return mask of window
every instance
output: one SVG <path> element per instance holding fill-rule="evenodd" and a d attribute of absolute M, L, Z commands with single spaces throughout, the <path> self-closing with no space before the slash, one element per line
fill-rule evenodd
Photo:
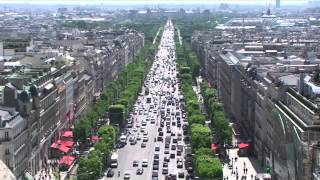
<path fill-rule="evenodd" d="M 5 139 L 9 139 L 9 132 L 5 132 Z"/>
<path fill-rule="evenodd" d="M 9 168 L 10 166 L 10 160 L 9 159 L 5 159 L 5 163 Z"/>
<path fill-rule="evenodd" d="M 7 147 L 5 150 L 5 154 L 7 155 L 10 154 L 10 151 Z"/>

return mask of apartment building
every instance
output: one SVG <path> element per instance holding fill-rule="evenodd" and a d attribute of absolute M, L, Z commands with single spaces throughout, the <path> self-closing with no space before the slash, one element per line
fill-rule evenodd
<path fill-rule="evenodd" d="M 272 29 L 263 29 L 265 20 L 257 21 L 259 28 L 252 27 L 244 30 L 242 26 L 237 26 L 231 23 L 238 23 L 236 19 L 210 32 L 195 32 L 191 39 L 192 48 L 196 51 L 203 69 L 202 73 L 208 80 L 211 85 L 217 88 L 219 97 L 224 104 L 226 115 L 241 131 L 240 140 L 252 143 L 253 154 L 263 166 L 270 166 L 273 171 L 273 179 L 317 179 L 319 172 L 319 141 L 320 135 L 318 89 L 317 76 L 320 69 L 318 56 L 319 52 L 317 39 L 320 32 L 307 25 L 303 28 L 292 25 L 295 32 L 289 36 L 284 34 L 283 26 L 278 26 L 276 20 Z M 252 19 L 248 19 L 249 26 L 255 23 Z M 293 21 L 298 24 L 302 19 Z"/>

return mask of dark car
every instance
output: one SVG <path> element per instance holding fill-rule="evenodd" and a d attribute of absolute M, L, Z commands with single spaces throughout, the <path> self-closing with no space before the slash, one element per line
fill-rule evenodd
<path fill-rule="evenodd" d="M 168 168 L 166 167 L 165 166 L 162 170 L 162 174 L 164 175 L 168 174 Z"/>
<path fill-rule="evenodd" d="M 137 175 L 142 175 L 143 173 L 143 168 L 138 168 L 136 172 Z"/>
<path fill-rule="evenodd" d="M 166 156 L 164 158 L 164 162 L 169 162 L 170 160 L 170 158 Z"/>
<path fill-rule="evenodd" d="M 159 136 L 157 137 L 157 141 L 159 141 L 163 142 L 163 137 Z"/>
<path fill-rule="evenodd" d="M 154 159 L 157 160 L 159 159 L 159 154 L 157 153 L 155 154 L 154 155 Z"/>
<path fill-rule="evenodd" d="M 153 170 L 152 173 L 152 177 L 158 177 L 158 170 Z"/>
<path fill-rule="evenodd" d="M 159 165 L 159 160 L 155 159 L 153 162 L 153 165 Z"/>
<path fill-rule="evenodd" d="M 179 172 L 178 175 L 179 178 L 184 178 L 185 176 L 183 172 Z"/>
<path fill-rule="evenodd" d="M 114 171 L 111 169 L 109 169 L 106 176 L 109 177 L 113 177 L 114 175 Z"/>
<path fill-rule="evenodd" d="M 138 167 L 139 164 L 137 160 L 134 160 L 133 163 L 133 167 Z"/>

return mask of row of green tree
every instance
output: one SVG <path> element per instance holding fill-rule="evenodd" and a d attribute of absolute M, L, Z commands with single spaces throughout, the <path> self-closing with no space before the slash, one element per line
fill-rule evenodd
<path fill-rule="evenodd" d="M 141 49 L 139 54 L 135 57 L 132 63 L 128 64 L 126 68 L 118 74 L 118 78 L 108 85 L 107 89 L 101 96 L 101 98 L 82 119 L 75 124 L 74 133 L 76 141 L 85 142 L 91 131 L 91 129 L 95 127 L 98 119 L 105 118 L 108 111 L 113 123 L 121 125 L 125 122 L 122 121 L 127 117 L 127 113 L 131 108 L 140 89 L 144 79 L 147 73 L 153 62 L 154 57 L 160 40 L 158 39 L 156 43 L 152 45 L 152 41 L 146 41 L 145 46 Z"/>
<path fill-rule="evenodd" d="M 155 54 L 160 42 L 158 38 L 154 45 L 150 40 L 145 41 L 145 46 L 141 49 L 139 54 L 134 58 L 133 62 L 128 65 L 108 87 L 106 91 L 101 95 L 101 99 L 97 102 L 83 118 L 75 124 L 74 133 L 75 139 L 81 143 L 86 142 L 91 134 L 92 129 L 96 128 L 97 120 L 101 118 L 106 118 L 108 113 L 112 124 L 116 124 L 123 125 L 127 116 L 135 101 L 145 78 L 153 62 Z M 98 135 L 100 139 L 94 146 L 94 150 L 90 152 L 89 157 L 80 158 L 79 166 L 77 174 L 79 179 L 99 179 L 103 166 L 103 165 L 107 163 L 107 159 L 115 145 L 117 139 L 118 129 L 113 126 L 101 126 L 98 131 Z M 162 37 L 162 32 L 158 34 Z"/>
<path fill-rule="evenodd" d="M 196 173 L 201 179 L 205 179 L 222 178 L 222 167 L 220 162 L 215 156 L 210 149 L 211 141 L 211 131 L 209 127 L 205 124 L 206 118 L 201 111 L 197 96 L 192 87 L 193 82 L 193 78 L 199 75 L 195 71 L 191 71 L 193 64 L 187 61 L 187 57 L 190 53 L 191 49 L 185 47 L 185 41 L 182 46 L 179 43 L 177 32 L 175 30 L 175 39 L 177 60 L 179 69 L 179 78 L 181 82 L 181 88 L 186 104 L 186 109 L 189 126 L 190 126 L 192 151 L 195 152 L 194 160 L 194 164 Z M 197 62 L 197 58 L 195 55 L 195 59 Z"/>
<path fill-rule="evenodd" d="M 217 92 L 215 89 L 208 87 L 208 83 L 205 79 L 201 84 L 201 92 L 203 96 L 205 106 L 206 106 L 208 114 L 211 120 L 212 120 L 212 124 L 216 131 L 216 135 L 217 137 L 218 143 L 222 144 L 227 143 L 231 143 L 232 139 L 232 130 L 228 122 L 225 117 L 223 105 L 217 101 Z"/>
<path fill-rule="evenodd" d="M 138 94 L 141 90 L 141 88 L 146 77 L 152 64 L 162 36 L 163 30 L 162 32 L 160 28 L 159 34 L 156 40 L 155 44 L 151 44 L 147 50 L 149 50 L 145 53 L 141 53 L 134 62 L 128 65 L 128 71 L 131 71 L 127 75 L 128 80 L 125 86 L 121 89 L 122 91 L 118 94 L 117 101 L 113 105 L 109 107 L 109 117 L 112 122 L 120 125 L 121 126 L 125 124 L 125 121 L 129 115 L 128 112 L 130 112 L 138 96 Z"/>
<path fill-rule="evenodd" d="M 200 65 L 196 55 L 192 50 L 189 43 L 185 40 L 183 40 L 182 45 L 180 45 L 179 40 L 178 33 L 175 33 L 175 42 L 176 48 L 177 60 L 179 67 L 180 72 L 188 72 L 188 71 L 193 75 L 191 76 L 195 77 L 199 76 L 200 72 Z M 177 29 L 175 29 L 175 32 L 177 32 Z"/>
<path fill-rule="evenodd" d="M 94 179 L 92 180 L 97 179 L 99 178 L 103 168 L 103 166 L 107 164 L 107 159 L 110 155 L 115 145 L 117 139 L 118 129 L 112 126 L 103 126 L 99 128 L 98 132 L 99 140 L 94 146 L 94 150 L 92 150 L 88 156 L 89 157 L 81 157 L 79 160 L 79 166 L 77 170 L 77 179 L 81 180 Z"/>

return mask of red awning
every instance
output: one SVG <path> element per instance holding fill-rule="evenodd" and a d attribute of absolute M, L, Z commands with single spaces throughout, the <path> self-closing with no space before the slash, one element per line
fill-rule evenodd
<path fill-rule="evenodd" d="M 73 138 L 73 132 L 71 131 L 65 131 L 62 136 L 65 137 L 69 138 Z"/>
<path fill-rule="evenodd" d="M 217 144 L 211 144 L 211 150 L 215 150 L 219 147 L 218 146 Z"/>
<path fill-rule="evenodd" d="M 59 164 L 61 164 L 59 165 L 64 164 L 68 166 L 71 166 L 75 159 L 73 156 L 64 156 L 60 159 Z"/>
<path fill-rule="evenodd" d="M 53 143 L 50 147 L 55 149 L 58 148 L 58 144 L 57 143 Z"/>
<path fill-rule="evenodd" d="M 100 138 L 96 135 L 95 135 L 91 137 L 91 142 L 97 142 L 99 139 Z"/>
<path fill-rule="evenodd" d="M 241 149 L 246 149 L 250 147 L 250 144 L 242 143 L 240 143 L 238 147 Z"/>
<path fill-rule="evenodd" d="M 75 144 L 74 143 L 73 141 L 65 141 L 59 140 L 55 143 L 69 147 L 71 147 Z"/>
<path fill-rule="evenodd" d="M 60 145 L 59 150 L 65 153 L 68 153 L 70 150 L 70 148 L 63 145 Z"/>
<path fill-rule="evenodd" d="M 74 142 L 72 141 L 64 141 L 63 144 L 64 145 L 68 147 L 72 147 L 74 144 Z"/>

